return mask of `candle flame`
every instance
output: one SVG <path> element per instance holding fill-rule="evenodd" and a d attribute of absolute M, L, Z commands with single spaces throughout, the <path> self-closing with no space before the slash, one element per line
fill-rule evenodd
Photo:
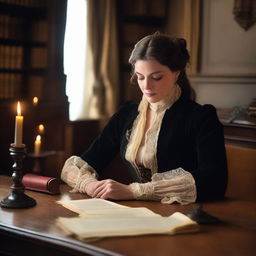
<path fill-rule="evenodd" d="M 20 116 L 21 116 L 21 109 L 20 102 L 18 100 L 17 107 L 17 115 Z"/>
<path fill-rule="evenodd" d="M 42 136 L 38 135 L 37 134 L 36 141 L 41 141 L 41 137 Z"/>
<path fill-rule="evenodd" d="M 33 100 L 33 104 L 36 105 L 37 105 L 39 100 L 38 97 L 34 97 Z"/>
<path fill-rule="evenodd" d="M 45 129 L 43 124 L 40 124 L 38 127 L 39 132 L 42 133 L 44 132 L 44 128 Z"/>

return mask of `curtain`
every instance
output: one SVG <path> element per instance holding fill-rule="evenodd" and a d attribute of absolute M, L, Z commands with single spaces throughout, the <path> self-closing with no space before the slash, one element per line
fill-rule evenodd
<path fill-rule="evenodd" d="M 188 49 L 189 49 L 191 57 L 189 70 L 190 74 L 196 74 L 199 70 L 199 58 L 200 36 L 200 0 L 188 0 L 185 2 L 184 9 L 184 14 L 185 18 L 184 27 L 184 36 L 187 40 Z"/>
<path fill-rule="evenodd" d="M 200 38 L 200 12 L 201 0 L 173 0 L 169 2 L 168 19 L 166 28 L 166 32 L 173 36 L 185 38 L 187 42 L 187 47 L 191 55 L 190 64 L 188 71 L 191 74 L 196 74 L 199 70 L 199 60 Z"/>
<path fill-rule="evenodd" d="M 88 10 L 87 23 L 88 48 L 87 61 L 86 82 L 86 99 L 84 107 L 85 107 L 86 115 L 90 118 L 96 118 L 107 117 L 113 114 L 117 110 L 119 91 L 118 92 L 119 84 L 119 70 L 117 36 L 117 30 L 116 11 L 115 0 L 87 0 L 87 6 Z"/>

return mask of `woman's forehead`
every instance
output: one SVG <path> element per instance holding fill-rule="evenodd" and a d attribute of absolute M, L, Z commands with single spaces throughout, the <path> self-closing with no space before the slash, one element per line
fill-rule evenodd
<path fill-rule="evenodd" d="M 146 74 L 150 73 L 161 72 L 167 71 L 169 69 L 168 67 L 161 64 L 156 60 L 150 59 L 152 60 L 140 60 L 136 61 L 135 66 L 135 72 L 143 74 L 146 73 Z"/>

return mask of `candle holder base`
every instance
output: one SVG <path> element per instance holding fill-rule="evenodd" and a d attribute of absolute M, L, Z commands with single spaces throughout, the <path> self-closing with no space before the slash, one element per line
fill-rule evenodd
<path fill-rule="evenodd" d="M 28 196 L 24 193 L 25 188 L 23 184 L 22 183 L 23 172 L 22 171 L 22 161 L 24 157 L 25 159 L 26 153 L 26 148 L 24 144 L 18 146 L 18 148 L 15 144 L 11 144 L 10 150 L 10 154 L 11 156 L 14 160 L 12 177 L 13 183 L 10 188 L 11 189 L 11 193 L 5 198 L 0 202 L 0 206 L 2 207 L 9 208 L 27 208 L 32 207 L 36 205 L 36 201 L 32 198 Z"/>
<path fill-rule="evenodd" d="M 32 198 L 28 196 L 25 194 L 19 194 L 11 193 L 10 195 L 3 199 L 0 203 L 1 207 L 8 208 L 27 208 L 32 207 L 36 205 L 36 201 Z"/>

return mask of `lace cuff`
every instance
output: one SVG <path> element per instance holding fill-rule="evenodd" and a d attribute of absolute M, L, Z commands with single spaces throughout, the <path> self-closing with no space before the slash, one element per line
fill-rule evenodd
<path fill-rule="evenodd" d="M 71 156 L 71 157 L 67 159 L 63 167 L 61 174 L 61 179 L 66 183 L 73 188 L 70 192 L 76 192 L 85 193 L 85 187 L 89 182 L 96 181 L 98 176 L 96 171 L 86 162 L 81 158 L 76 156 Z"/>
<path fill-rule="evenodd" d="M 190 173 L 186 171 L 181 168 L 176 169 L 172 170 L 162 173 L 155 173 L 152 177 L 152 181 L 148 183 L 133 183 L 129 185 L 133 194 L 136 199 L 143 200 L 161 200 L 162 203 L 170 204 L 174 202 L 177 202 L 184 205 L 190 203 L 195 202 L 196 198 L 196 189 L 195 182 L 193 177 Z"/>
<path fill-rule="evenodd" d="M 129 186 L 132 192 L 135 199 L 144 200 L 153 200 L 154 195 L 154 191 L 153 184 L 150 182 L 146 183 L 131 183 Z"/>

